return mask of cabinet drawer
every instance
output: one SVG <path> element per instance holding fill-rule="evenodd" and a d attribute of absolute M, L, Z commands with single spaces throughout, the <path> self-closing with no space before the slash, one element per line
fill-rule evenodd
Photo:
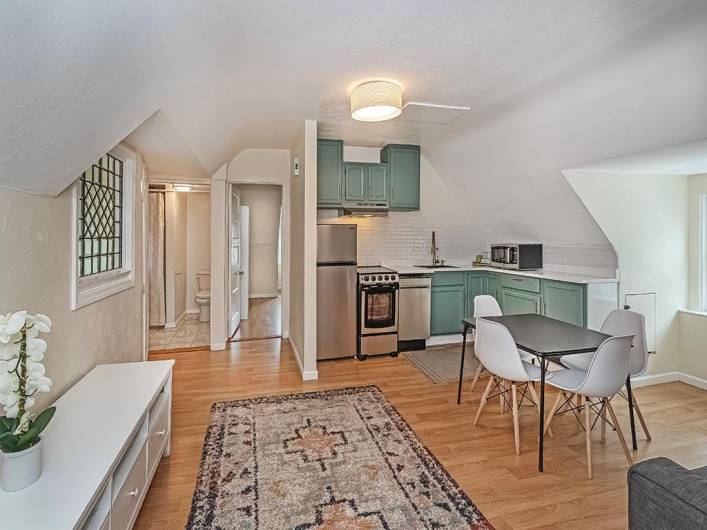
<path fill-rule="evenodd" d="M 152 472 L 154 466 L 158 464 L 160 458 L 163 453 L 165 444 L 169 433 L 169 407 L 165 403 L 161 411 L 153 423 L 152 421 L 147 443 L 148 457 L 148 462 L 147 466 L 148 474 Z"/>
<path fill-rule="evenodd" d="M 432 286 L 457 285 L 463 285 L 464 283 L 465 272 L 458 272 L 436 272 L 432 274 Z"/>
<path fill-rule="evenodd" d="M 502 274 L 500 280 L 501 286 L 519 290 L 537 293 L 540 293 L 540 280 L 536 278 L 525 277 L 521 276 Z"/>
<path fill-rule="evenodd" d="M 133 516 L 143 496 L 146 485 L 146 464 L 147 448 L 144 443 L 132 467 L 119 490 L 113 499 L 111 514 L 111 530 L 127 530 L 132 521 Z"/>

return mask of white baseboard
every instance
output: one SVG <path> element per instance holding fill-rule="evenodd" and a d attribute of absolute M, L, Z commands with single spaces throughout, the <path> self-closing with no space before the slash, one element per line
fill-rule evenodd
<path fill-rule="evenodd" d="M 255 293 L 251 293 L 249 294 L 249 298 L 275 298 L 281 295 L 280 294 L 279 292 L 275 291 L 276 292 Z"/>
<path fill-rule="evenodd" d="M 457 334 L 439 335 L 429 337 L 426 341 L 426 346 L 436 346 L 454 344 L 461 344 L 463 336 L 461 333 Z M 468 333 L 467 338 L 467 342 L 472 342 L 472 333 Z"/>
<path fill-rule="evenodd" d="M 293 351 L 294 356 L 301 374 L 303 381 L 309 381 L 318 380 L 318 370 L 308 371 L 304 371 L 301 359 L 298 351 L 293 341 L 288 337 L 287 339 Z"/>
<path fill-rule="evenodd" d="M 632 386 L 636 388 L 644 386 L 648 386 L 673 382 L 679 382 L 705 390 L 707 390 L 707 380 L 681 372 L 675 371 L 640 376 L 632 379 Z"/>
<path fill-rule="evenodd" d="M 225 350 L 226 346 L 226 342 L 215 342 L 210 344 L 210 350 L 213 351 L 220 351 Z"/>

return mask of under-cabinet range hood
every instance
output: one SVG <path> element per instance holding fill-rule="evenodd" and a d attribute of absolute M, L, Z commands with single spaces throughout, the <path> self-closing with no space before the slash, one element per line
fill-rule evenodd
<path fill-rule="evenodd" d="M 339 216 L 364 217 L 382 217 L 388 215 L 388 202 L 369 202 L 367 203 L 354 203 L 348 204 L 343 208 L 339 210 Z"/>

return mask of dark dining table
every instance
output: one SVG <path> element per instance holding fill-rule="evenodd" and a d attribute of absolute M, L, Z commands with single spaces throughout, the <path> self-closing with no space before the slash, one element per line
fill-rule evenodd
<path fill-rule="evenodd" d="M 518 348 L 527 351 L 537 357 L 541 374 L 539 429 L 539 472 L 543 471 L 545 401 L 545 379 L 550 361 L 559 362 L 562 357 L 581 353 L 594 352 L 610 335 L 578 326 L 537 314 L 520 314 L 484 318 L 504 325 L 510 332 Z M 462 320 L 463 331 L 462 354 L 458 394 L 458 403 L 461 403 L 461 391 L 467 332 L 476 326 L 476 318 L 467 318 Z M 632 433 L 635 432 L 632 420 Z M 629 407 L 633 413 L 632 402 Z M 628 387 L 628 396 L 632 395 Z"/>

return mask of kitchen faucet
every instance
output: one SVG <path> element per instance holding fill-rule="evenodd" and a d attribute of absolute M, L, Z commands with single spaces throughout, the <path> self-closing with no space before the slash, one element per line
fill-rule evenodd
<path fill-rule="evenodd" d="M 434 229 L 432 232 L 431 255 L 432 253 L 432 265 L 434 266 L 438 265 L 440 261 L 438 255 L 439 249 L 436 245 L 436 235 Z"/>

